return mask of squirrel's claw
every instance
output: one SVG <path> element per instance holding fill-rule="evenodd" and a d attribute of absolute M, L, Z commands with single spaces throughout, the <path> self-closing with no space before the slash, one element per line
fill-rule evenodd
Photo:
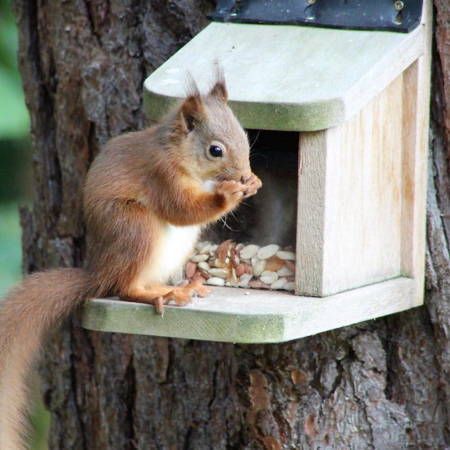
<path fill-rule="evenodd" d="M 201 297 L 205 297 L 210 291 L 210 289 L 204 285 L 202 281 L 200 280 L 196 280 L 189 284 L 189 285 L 196 293 L 197 295 Z"/>
<path fill-rule="evenodd" d="M 205 286 L 204 286 L 200 280 L 195 281 L 190 283 L 184 282 L 179 286 L 175 287 L 162 298 L 163 302 L 166 303 L 173 301 L 175 302 L 176 306 L 183 306 L 191 302 L 193 295 L 196 294 L 201 297 L 203 297 L 211 291 Z"/>
<path fill-rule="evenodd" d="M 244 194 L 244 198 L 247 198 L 256 194 L 256 193 L 262 186 L 262 181 L 254 174 L 252 174 L 246 181 L 244 185 L 245 185 L 246 189 Z"/>
<path fill-rule="evenodd" d="M 163 297 L 159 297 L 155 299 L 154 304 L 155 310 L 157 314 L 163 315 L 164 313 L 164 301 Z"/>
<path fill-rule="evenodd" d="M 227 180 L 220 183 L 216 189 L 216 193 L 222 195 L 225 199 L 228 204 L 233 206 L 237 206 L 242 199 L 244 195 L 245 185 L 239 182 L 232 180 Z"/>

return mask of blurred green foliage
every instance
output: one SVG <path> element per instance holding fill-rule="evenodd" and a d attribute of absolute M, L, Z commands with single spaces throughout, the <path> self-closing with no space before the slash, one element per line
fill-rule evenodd
<path fill-rule="evenodd" d="M 0 299 L 9 288 L 20 280 L 21 274 L 21 231 L 19 223 L 18 203 L 26 203 L 29 192 L 30 180 L 30 168 L 31 164 L 29 138 L 29 116 L 25 105 L 20 76 L 17 65 L 18 34 L 14 16 L 12 12 L 10 0 L 0 0 Z M 32 417 L 32 425 L 31 450 L 47 450 L 46 436 L 49 425 L 49 416 L 40 399 L 37 379 L 33 391 L 33 399 L 29 400 L 35 405 Z"/>
<path fill-rule="evenodd" d="M 28 192 L 30 159 L 29 144 L 29 115 L 24 100 L 24 96 L 17 64 L 18 34 L 14 16 L 11 9 L 11 0 L 0 0 L 0 202 L 10 202 L 25 198 Z"/>
<path fill-rule="evenodd" d="M 30 196 L 31 186 L 31 154 L 28 134 L 21 138 L 4 140 L 0 139 L 0 203 L 5 203 L 18 202 L 19 204 L 26 203 Z M 2 111 L 2 107 L 0 103 L 0 116 Z"/>
<path fill-rule="evenodd" d="M 21 273 L 21 256 L 20 239 L 21 233 L 19 223 L 19 218 L 16 203 L 10 203 L 4 204 L 0 203 L 0 292 L 0 297 L 3 297 L 7 289 L 19 280 Z"/>
<path fill-rule="evenodd" d="M 28 113 L 25 106 L 17 63 L 17 30 L 14 17 L 12 13 L 10 0 L 0 0 L 0 294 L 4 293 L 7 287 L 17 282 L 20 277 L 20 261 L 21 257 L 19 220 L 17 203 L 26 199 L 28 181 L 29 177 L 25 175 L 30 166 L 30 155 L 28 141 L 29 128 Z"/>
<path fill-rule="evenodd" d="M 29 116 L 25 106 L 22 88 L 17 66 L 17 29 L 14 17 L 11 10 L 11 0 L 0 0 L 0 139 L 7 139 L 22 138 L 27 134 L 29 126 Z"/>

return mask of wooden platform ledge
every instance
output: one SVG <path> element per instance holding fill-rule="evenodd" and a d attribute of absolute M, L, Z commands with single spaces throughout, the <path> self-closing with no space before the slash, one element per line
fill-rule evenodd
<path fill-rule="evenodd" d="M 413 307 L 415 282 L 407 278 L 397 278 L 324 298 L 300 297 L 286 293 L 234 288 L 213 288 L 211 293 L 207 298 L 194 300 L 190 305 L 182 308 L 166 306 L 164 316 L 157 315 L 152 306 L 109 299 L 96 299 L 87 303 L 82 312 L 82 326 L 87 329 L 101 331 L 238 343 L 266 343 L 283 342 L 402 311 Z"/>

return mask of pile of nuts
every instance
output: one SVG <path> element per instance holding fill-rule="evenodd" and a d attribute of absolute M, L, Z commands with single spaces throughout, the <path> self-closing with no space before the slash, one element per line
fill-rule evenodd
<path fill-rule="evenodd" d="M 252 244 L 246 245 L 228 240 L 219 245 L 205 241 L 197 243 L 194 254 L 190 258 L 185 267 L 186 278 L 193 281 L 198 280 L 210 285 L 223 286 L 294 291 L 295 287 L 295 253 L 287 249 L 282 249 L 276 244 L 261 246 Z"/>

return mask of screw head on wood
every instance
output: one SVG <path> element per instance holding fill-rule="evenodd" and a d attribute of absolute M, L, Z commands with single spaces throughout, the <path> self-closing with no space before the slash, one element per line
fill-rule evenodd
<path fill-rule="evenodd" d="M 398 0 L 394 2 L 394 6 L 395 10 L 399 11 L 403 9 L 404 7 L 404 2 L 400 0 Z"/>

